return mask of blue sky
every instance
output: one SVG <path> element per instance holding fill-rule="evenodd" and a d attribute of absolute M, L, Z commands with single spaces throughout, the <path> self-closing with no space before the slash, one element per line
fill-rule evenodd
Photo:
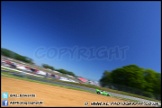
<path fill-rule="evenodd" d="M 158 72 L 161 72 L 160 57 L 160 38 L 161 34 L 160 29 L 161 25 L 160 18 L 161 18 L 160 11 L 161 6 L 159 2 L 106 2 L 104 1 L 88 2 L 34 2 L 6 1 L 8 2 L 2 2 L 2 24 L 1 28 L 2 32 L 2 47 L 9 49 L 22 55 L 27 56 L 33 59 L 36 64 L 40 65 L 44 63 L 54 66 L 56 69 L 63 68 L 73 72 L 77 75 L 94 80 L 99 80 L 102 76 L 105 69 L 111 71 L 116 68 L 131 64 L 135 64 L 141 67 L 146 68 L 150 68 Z M 84 47 L 88 52 L 90 48 L 95 48 L 95 49 L 104 47 L 107 48 L 108 54 L 116 48 L 120 49 L 127 48 L 125 51 L 125 58 L 123 59 L 116 55 L 119 53 L 117 51 L 110 61 L 106 56 L 102 59 L 98 58 L 95 54 L 95 59 L 91 59 L 83 58 L 79 60 L 77 59 L 78 53 L 77 51 Z M 48 56 L 50 52 L 49 50 L 53 48 L 59 52 L 61 48 L 74 49 L 72 48 L 77 47 L 73 60 L 67 53 L 60 59 L 57 57 L 61 54 L 57 52 L 57 56 L 50 57 Z M 44 57 L 38 58 L 36 51 L 41 48 L 45 48 L 38 54 L 44 54 Z"/>

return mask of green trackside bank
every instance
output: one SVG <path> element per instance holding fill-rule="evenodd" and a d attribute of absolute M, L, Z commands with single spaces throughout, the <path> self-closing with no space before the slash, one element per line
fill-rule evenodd
<path fill-rule="evenodd" d="M 96 93 L 99 94 L 107 96 L 111 96 L 110 95 L 108 92 L 97 89 L 96 88 Z"/>

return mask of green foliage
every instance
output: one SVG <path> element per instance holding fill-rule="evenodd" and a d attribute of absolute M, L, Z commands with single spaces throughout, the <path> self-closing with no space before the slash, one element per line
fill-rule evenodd
<path fill-rule="evenodd" d="M 160 74 L 155 72 L 156 71 L 150 70 L 152 69 L 147 69 L 146 71 L 145 69 L 144 76 L 146 83 L 144 90 L 145 90 L 149 92 L 157 93 L 157 91 L 161 93 L 161 88 L 158 87 L 161 87 L 161 79 L 160 81 L 161 77 L 160 79 Z"/>
<path fill-rule="evenodd" d="M 42 64 L 42 67 L 53 70 L 55 70 L 54 67 L 51 66 L 47 64 Z"/>
<path fill-rule="evenodd" d="M 150 92 L 144 92 L 144 96 L 151 98 L 154 98 L 154 95 Z"/>
<path fill-rule="evenodd" d="M 128 87 L 135 88 L 133 89 L 137 91 L 136 92 L 131 89 L 129 89 L 129 92 L 141 94 L 148 97 L 154 98 L 157 94 L 161 95 L 161 73 L 158 73 L 154 71 L 155 70 L 141 68 L 136 65 L 130 65 L 126 66 L 119 68 L 116 69 L 111 72 L 105 71 L 103 74 L 102 78 L 100 79 L 100 83 L 102 87 L 107 86 L 111 84 L 112 85 L 116 87 L 116 89 L 125 90 L 126 92 L 126 88 L 124 87 L 130 88 Z M 139 90 L 144 91 L 146 92 L 140 93 Z M 122 88 L 123 86 L 123 89 Z"/>
<path fill-rule="evenodd" d="M 26 63 L 34 64 L 32 59 L 18 54 L 14 52 L 4 48 L 1 48 L 1 55 L 5 55 L 4 56 L 12 58 Z"/>
<path fill-rule="evenodd" d="M 76 75 L 72 72 L 68 71 L 64 69 L 58 69 L 57 71 L 63 74 L 66 74 L 74 76 Z"/>
<path fill-rule="evenodd" d="M 111 73 L 106 70 L 105 72 L 104 70 L 103 76 L 100 80 L 101 84 L 103 87 L 107 85 L 107 84 L 112 82 L 112 80 Z"/>

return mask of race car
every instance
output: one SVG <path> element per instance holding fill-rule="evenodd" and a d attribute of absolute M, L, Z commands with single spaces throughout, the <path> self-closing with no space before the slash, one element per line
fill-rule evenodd
<path fill-rule="evenodd" d="M 99 94 L 107 96 L 111 96 L 110 95 L 108 92 L 97 89 L 96 88 L 96 93 Z"/>

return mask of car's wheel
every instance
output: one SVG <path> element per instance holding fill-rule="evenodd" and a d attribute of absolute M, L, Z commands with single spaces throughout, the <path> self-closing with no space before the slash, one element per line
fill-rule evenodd
<path fill-rule="evenodd" d="M 110 96 L 108 93 L 107 96 Z"/>

